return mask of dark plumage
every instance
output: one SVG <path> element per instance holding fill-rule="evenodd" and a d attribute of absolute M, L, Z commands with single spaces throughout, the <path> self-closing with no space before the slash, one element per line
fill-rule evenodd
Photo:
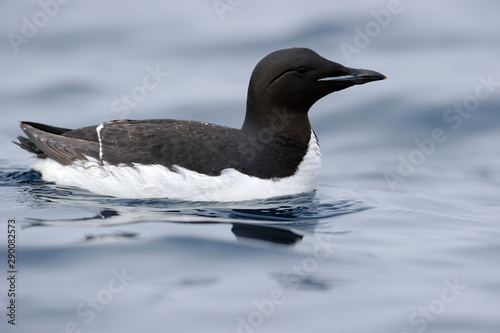
<path fill-rule="evenodd" d="M 104 123 L 98 134 L 98 126 L 91 126 L 73 130 L 29 122 L 21 122 L 21 127 L 28 137 L 19 137 L 19 146 L 35 154 L 40 158 L 51 158 L 64 166 L 89 157 L 111 164 L 160 164 L 172 169 L 176 165 L 211 176 L 218 176 L 224 169 L 233 168 L 245 174 L 265 179 L 281 178 L 293 175 L 307 151 L 312 132 L 308 117 L 308 110 L 316 101 L 333 92 L 358 84 L 384 79 L 383 75 L 374 71 L 351 69 L 323 58 L 311 50 L 303 48 L 294 48 L 273 52 L 259 62 L 253 72 L 249 84 L 245 121 L 240 129 L 198 122 L 166 119 L 146 120 L 117 120 Z"/>

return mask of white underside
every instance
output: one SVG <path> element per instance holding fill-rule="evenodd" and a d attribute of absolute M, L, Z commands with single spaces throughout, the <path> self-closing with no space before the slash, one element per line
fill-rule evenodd
<path fill-rule="evenodd" d="M 31 167 L 41 172 L 44 180 L 67 186 L 75 186 L 86 189 L 94 193 L 122 198 L 166 198 L 193 201 L 238 201 L 269 198 L 308 192 L 315 190 L 317 186 L 317 178 L 321 161 L 321 152 L 315 136 L 312 132 L 308 151 L 295 174 L 289 177 L 273 180 L 262 179 L 243 174 L 236 170 L 231 168 L 223 170 L 220 176 L 210 176 L 198 173 L 178 166 L 174 166 L 175 172 L 161 165 L 148 165 L 136 164 L 132 166 L 103 164 L 98 160 L 91 158 L 75 162 L 71 165 L 64 166 L 50 159 L 40 159 Z"/>

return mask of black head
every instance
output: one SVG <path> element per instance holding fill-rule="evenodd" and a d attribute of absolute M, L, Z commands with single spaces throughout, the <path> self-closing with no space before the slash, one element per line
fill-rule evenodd
<path fill-rule="evenodd" d="M 290 48 L 276 51 L 268 55 L 259 62 L 253 72 L 250 80 L 248 93 L 246 118 L 243 127 L 258 126 L 263 124 L 255 124 L 266 118 L 266 114 L 272 113 L 276 109 L 281 110 L 285 109 L 290 113 L 306 116 L 309 109 L 316 101 L 329 94 L 355 85 L 385 79 L 384 75 L 374 71 L 349 68 L 337 63 L 327 60 L 308 48 Z"/>

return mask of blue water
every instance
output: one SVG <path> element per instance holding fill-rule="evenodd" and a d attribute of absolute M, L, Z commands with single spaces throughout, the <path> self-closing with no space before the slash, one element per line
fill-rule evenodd
<path fill-rule="evenodd" d="M 219 1 L 216 9 L 213 1 L 73 1 L 55 6 L 56 1 L 9 1 L 0 3 L 0 106 L 1 110 L 0 157 L 1 332 L 470 332 L 498 332 L 500 328 L 500 93 L 498 1 L 357 1 L 352 3 L 327 1 Z M 239 203 L 206 203 L 163 200 L 128 200 L 99 196 L 85 191 L 43 182 L 38 173 L 29 169 L 34 159 L 10 142 L 22 133 L 17 121 L 27 120 L 74 128 L 119 118 L 163 118 L 192 119 L 239 127 L 243 121 L 247 85 L 252 68 L 263 56 L 279 48 L 307 46 L 325 57 L 352 67 L 373 69 L 386 75 L 389 79 L 352 88 L 328 96 L 313 106 L 309 117 L 322 145 L 323 163 L 316 194 Z M 9 219 L 16 220 L 16 297 L 8 296 L 7 236 Z M 16 303 L 16 326 L 8 324 L 7 307 L 12 298 Z M 146 91 L 142 82 L 152 70 L 161 73 Z M 122 96 L 136 94 L 127 104 Z"/>

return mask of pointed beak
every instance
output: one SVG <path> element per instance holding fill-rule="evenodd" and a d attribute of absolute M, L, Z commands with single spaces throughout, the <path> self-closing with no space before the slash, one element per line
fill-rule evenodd
<path fill-rule="evenodd" d="M 370 70 L 349 68 L 346 67 L 346 74 L 344 75 L 328 77 L 321 78 L 317 81 L 332 81 L 343 82 L 352 84 L 356 85 L 374 81 L 387 79 L 384 75 L 375 71 Z"/>

